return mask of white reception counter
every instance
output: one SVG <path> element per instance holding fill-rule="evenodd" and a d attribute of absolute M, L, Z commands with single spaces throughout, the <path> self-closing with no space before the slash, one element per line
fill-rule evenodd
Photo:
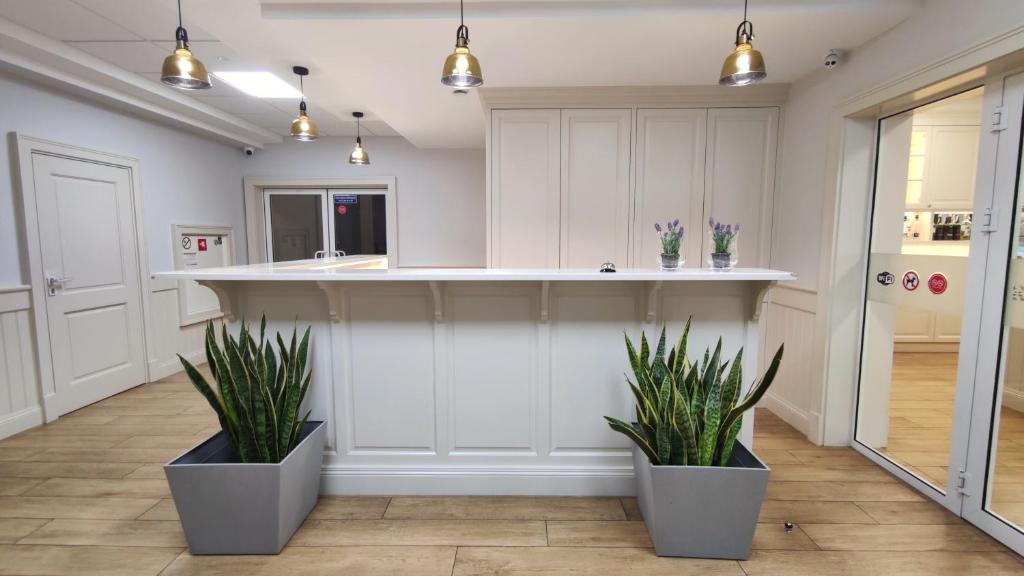
<path fill-rule="evenodd" d="M 154 277 L 176 280 L 194 280 L 215 290 L 226 318 L 257 322 L 265 312 L 271 329 L 290 332 L 294 323 L 313 326 L 310 364 L 315 373 L 308 401 L 316 419 L 328 420 L 328 445 L 324 462 L 322 492 L 332 494 L 472 494 L 623 495 L 633 492 L 630 442 L 607 427 L 602 415 L 629 418 L 633 401 L 622 375 L 628 370 L 622 333 L 638 338 L 643 329 L 654 339 L 662 323 L 667 324 L 672 341 L 692 314 L 691 355 L 694 359 L 721 336 L 730 358 L 743 345 L 745 386 L 758 374 L 759 313 L 768 288 L 776 282 L 794 279 L 789 272 L 743 268 L 727 272 L 692 269 L 669 272 L 624 269 L 614 273 L 577 270 L 435 269 L 385 269 L 377 258 L 351 257 L 340 259 L 265 264 L 161 273 Z M 750 444 L 752 417 L 748 415 L 741 438 Z"/>

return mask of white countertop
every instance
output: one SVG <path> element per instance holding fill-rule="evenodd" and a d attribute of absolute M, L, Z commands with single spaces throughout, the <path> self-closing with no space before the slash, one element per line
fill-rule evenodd
<path fill-rule="evenodd" d="M 689 268 L 672 271 L 663 271 L 652 269 L 620 269 L 615 273 L 603 273 L 589 269 L 508 269 L 486 268 L 404 268 L 396 269 L 378 268 L 381 258 L 353 256 L 344 258 L 270 263 L 155 273 L 154 278 L 172 280 L 231 281 L 305 281 L 372 282 L 395 281 L 472 281 L 489 282 L 526 281 L 782 281 L 795 280 L 795 275 L 789 272 L 754 268 L 739 268 L 729 271 Z"/>

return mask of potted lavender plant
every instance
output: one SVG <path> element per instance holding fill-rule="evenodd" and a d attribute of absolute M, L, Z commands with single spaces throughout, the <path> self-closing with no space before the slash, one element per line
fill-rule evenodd
<path fill-rule="evenodd" d="M 679 219 L 667 222 L 664 228 L 660 223 L 655 223 L 655 230 L 659 233 L 662 246 L 661 259 L 661 270 L 675 270 L 685 263 L 685 259 L 681 260 L 680 255 L 681 244 L 684 236 L 684 227 L 679 224 Z"/>
<path fill-rule="evenodd" d="M 713 218 L 709 218 L 709 231 L 711 246 L 708 263 L 713 269 L 726 270 L 732 269 L 738 263 L 738 256 L 737 237 L 740 230 L 739 222 L 735 226 L 716 222 Z"/>

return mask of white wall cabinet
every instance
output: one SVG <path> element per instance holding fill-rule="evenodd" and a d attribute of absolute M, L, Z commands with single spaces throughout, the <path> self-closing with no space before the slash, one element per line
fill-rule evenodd
<path fill-rule="evenodd" d="M 907 210 L 972 210 L 977 169 L 980 132 L 980 126 L 914 126 L 913 131 L 916 146 L 923 155 L 912 154 L 912 158 L 918 157 L 919 166 L 912 166 L 908 178 Z"/>
<path fill-rule="evenodd" d="M 707 217 L 742 225 L 739 247 L 740 267 L 769 267 L 779 108 L 775 107 L 747 108 L 634 109 L 630 108 L 491 110 L 489 266 L 520 268 L 596 268 L 605 261 L 631 267 L 653 268 L 659 266 L 660 242 L 653 224 L 678 218 L 686 227 L 684 246 L 688 267 L 706 266 Z"/>
<path fill-rule="evenodd" d="M 604 262 L 628 263 L 631 203 L 630 189 L 631 109 L 581 109 L 561 111 L 561 197 L 560 264 L 561 268 L 597 268 Z"/>
<path fill-rule="evenodd" d="M 560 110 L 501 110 L 492 112 L 490 163 L 491 175 L 491 225 L 489 266 L 494 267 L 517 268 L 558 268 L 559 264 L 561 129 Z"/>
<path fill-rule="evenodd" d="M 939 314 L 934 311 L 901 307 L 897 310 L 894 336 L 897 343 L 958 343 L 960 339 L 961 324 L 962 320 L 959 316 L 943 314 Z"/>

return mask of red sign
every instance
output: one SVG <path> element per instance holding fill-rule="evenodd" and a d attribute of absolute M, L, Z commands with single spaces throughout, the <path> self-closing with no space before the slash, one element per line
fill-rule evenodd
<path fill-rule="evenodd" d="M 343 204 L 339 204 L 336 209 L 338 214 L 341 215 L 345 215 L 347 212 L 347 208 L 348 207 Z"/>
<path fill-rule="evenodd" d="M 920 277 L 916 271 L 910 270 L 912 271 L 908 271 L 903 275 L 902 282 L 903 287 L 908 291 L 915 291 L 919 287 L 920 283 Z"/>
<path fill-rule="evenodd" d="M 198 250 L 200 251 L 207 251 L 207 241 L 205 238 L 201 238 L 197 240 Z"/>
<path fill-rule="evenodd" d="M 934 273 L 929 277 L 928 284 L 929 290 L 934 294 L 939 295 L 944 293 L 948 287 L 948 279 L 943 273 Z"/>

